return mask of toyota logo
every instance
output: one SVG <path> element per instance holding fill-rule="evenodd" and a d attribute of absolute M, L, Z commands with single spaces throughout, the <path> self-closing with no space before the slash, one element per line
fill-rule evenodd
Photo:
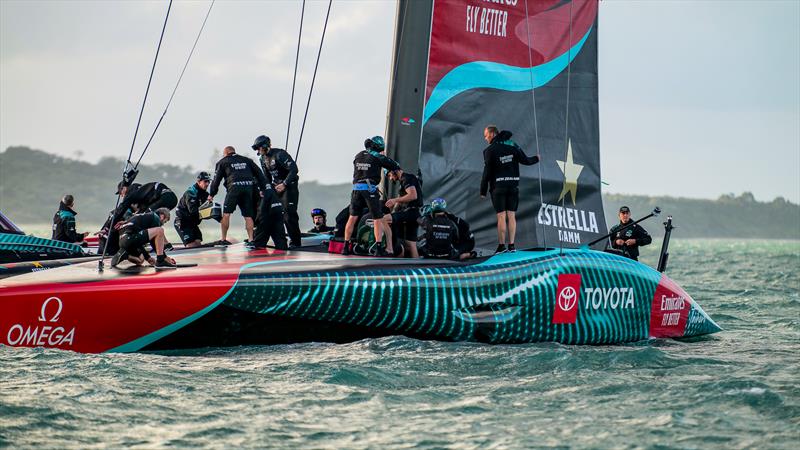
<path fill-rule="evenodd" d="M 565 286 L 559 293 L 557 301 L 559 308 L 563 311 L 570 311 L 576 306 L 577 302 L 577 294 L 575 289 L 571 286 Z"/>

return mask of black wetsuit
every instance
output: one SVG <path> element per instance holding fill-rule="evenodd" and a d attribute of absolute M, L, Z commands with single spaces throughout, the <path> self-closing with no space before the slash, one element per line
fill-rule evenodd
<path fill-rule="evenodd" d="M 76 222 L 75 217 L 77 213 L 62 202 L 60 202 L 59 209 L 55 214 L 53 220 L 53 227 L 52 240 L 60 241 L 70 243 L 81 243 L 84 239 L 84 235 L 76 232 Z"/>
<path fill-rule="evenodd" d="M 286 188 L 282 193 L 275 192 L 283 205 L 284 214 L 285 218 L 286 230 L 289 236 L 291 245 L 298 246 L 301 244 L 301 231 L 299 225 L 299 216 L 297 212 L 299 197 L 298 181 L 299 181 L 298 169 L 296 164 L 292 157 L 285 150 L 278 148 L 270 148 L 268 152 L 260 157 L 262 167 L 274 187 L 280 184 L 284 184 Z"/>
<path fill-rule="evenodd" d="M 459 254 L 454 245 L 459 240 L 458 229 L 455 223 L 445 214 L 437 214 L 432 216 L 428 216 L 424 218 L 422 226 L 425 231 L 423 236 L 418 243 L 418 248 L 420 255 L 426 258 L 459 259 Z"/>
<path fill-rule="evenodd" d="M 174 226 L 183 243 L 186 245 L 195 241 L 202 241 L 202 233 L 199 227 L 201 221 L 199 213 L 200 206 L 207 201 L 210 194 L 195 183 L 187 189 L 179 201 L 174 222 Z"/>
<path fill-rule="evenodd" d="M 314 227 L 308 231 L 308 233 L 327 234 L 332 234 L 336 228 L 325 225 L 324 225 L 320 227 Z"/>
<path fill-rule="evenodd" d="M 638 247 L 647 245 L 652 242 L 652 238 L 644 228 L 637 224 L 634 225 L 622 231 L 618 231 L 627 224 L 620 222 L 609 230 L 612 247 L 616 249 L 622 250 L 623 254 L 629 258 L 638 261 L 639 251 Z M 620 239 L 625 240 L 632 239 L 636 239 L 636 244 L 631 246 L 625 245 L 617 245 L 616 240 Z"/>
<path fill-rule="evenodd" d="M 453 244 L 459 254 L 468 253 L 475 249 L 475 242 L 474 235 L 471 231 L 469 224 L 464 220 L 448 212 L 446 215 L 454 224 L 455 222 L 458 232 L 458 239 Z"/>
<path fill-rule="evenodd" d="M 120 229 L 119 247 L 124 250 L 131 256 L 137 257 L 144 254 L 145 259 L 149 259 L 149 255 L 144 246 L 150 241 L 148 230 L 162 226 L 159 215 L 154 212 L 149 211 L 144 213 L 136 214 L 126 221 Z"/>
<path fill-rule="evenodd" d="M 125 212 L 129 209 L 142 213 L 149 210 L 154 211 L 159 208 L 165 207 L 171 210 L 177 206 L 178 200 L 176 195 L 169 187 L 162 183 L 158 182 L 151 182 L 142 185 L 135 183 L 129 186 L 125 197 L 116 210 L 114 224 L 124 218 Z M 133 205 L 138 206 L 134 209 Z"/>
<path fill-rule="evenodd" d="M 276 248 L 282 250 L 288 249 L 284 226 L 284 214 L 283 205 L 275 191 L 270 184 L 266 184 L 261 199 L 255 224 L 256 226 L 254 236 L 253 245 L 257 248 L 265 248 L 269 239 L 271 237 Z"/>
<path fill-rule="evenodd" d="M 519 164 L 528 165 L 536 164 L 539 160 L 538 156 L 528 157 L 515 142 L 510 139 L 513 134 L 505 129 L 495 136 L 490 145 L 483 151 L 484 161 L 484 167 L 480 190 L 481 197 L 487 195 L 487 190 L 491 192 L 492 202 L 496 212 L 517 211 L 519 200 L 518 186 L 520 177 L 519 172 Z"/>
<path fill-rule="evenodd" d="M 398 163 L 382 154 L 372 150 L 363 150 L 356 155 L 353 162 L 354 169 L 353 176 L 353 190 L 351 196 L 351 202 L 349 211 L 351 216 L 359 215 L 361 211 L 366 207 L 375 219 L 379 219 L 383 217 L 382 204 L 380 200 L 378 189 L 378 185 L 381 179 L 381 169 L 385 168 L 391 171 L 401 169 Z"/>
<path fill-rule="evenodd" d="M 403 173 L 399 181 L 401 185 L 400 192 L 400 196 L 405 196 L 410 188 L 416 189 L 417 198 L 410 202 L 403 204 L 398 204 L 396 211 L 392 214 L 393 224 L 393 230 L 399 239 L 403 239 L 412 242 L 416 242 L 419 232 L 419 227 L 418 220 L 420 217 L 420 209 L 423 204 L 423 194 L 420 181 L 417 176 L 407 173 Z"/>
<path fill-rule="evenodd" d="M 225 180 L 226 193 L 223 210 L 224 214 L 232 214 L 238 206 L 243 217 L 254 218 L 253 202 L 255 187 L 262 189 L 266 182 L 265 176 L 252 159 L 234 153 L 219 160 L 216 166 L 214 178 L 210 186 L 209 192 L 212 197 L 217 195 L 220 183 Z"/>

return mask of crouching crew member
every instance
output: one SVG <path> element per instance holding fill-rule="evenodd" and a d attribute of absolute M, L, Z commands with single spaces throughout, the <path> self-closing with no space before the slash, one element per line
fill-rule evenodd
<path fill-rule="evenodd" d="M 612 227 L 609 231 L 611 238 L 613 248 L 621 250 L 626 257 L 638 261 L 639 251 L 639 247 L 647 245 L 652 242 L 652 238 L 645 229 L 638 224 L 633 225 L 621 230 L 624 227 L 632 223 L 630 209 L 626 206 L 622 206 L 619 210 L 619 215 L 620 223 Z"/>
<path fill-rule="evenodd" d="M 207 191 L 211 181 L 211 175 L 207 172 L 203 171 L 198 174 L 195 184 L 189 187 L 180 200 L 176 212 L 176 217 L 174 222 L 174 226 L 185 247 L 196 247 L 202 244 L 202 233 L 199 227 L 201 220 L 199 210 L 201 205 L 207 201 L 209 194 Z"/>
<path fill-rule="evenodd" d="M 438 198 L 431 201 L 430 214 L 423 218 L 422 223 L 424 234 L 421 238 L 418 244 L 419 249 L 419 254 L 426 258 L 450 259 L 459 260 L 459 254 L 454 244 L 458 241 L 458 229 L 456 225 L 448 216 L 446 210 L 446 203 L 444 199 Z"/>
<path fill-rule="evenodd" d="M 142 184 L 134 183 L 129 186 L 122 182 L 118 186 L 118 193 L 124 198 L 117 209 L 116 219 L 115 223 L 123 218 L 127 210 L 130 209 L 137 213 L 142 213 L 148 211 L 154 211 L 160 208 L 166 208 L 170 211 L 178 205 L 178 199 L 175 193 L 167 186 L 163 183 L 157 182 L 153 182 Z"/>
<path fill-rule="evenodd" d="M 146 212 L 132 216 L 128 221 L 120 223 L 115 227 L 121 234 L 119 241 L 120 250 L 112 257 L 111 267 L 116 267 L 122 260 L 126 259 L 136 265 L 141 265 L 146 261 L 157 268 L 176 268 L 175 260 L 165 255 L 164 248 L 166 241 L 162 225 L 170 221 L 170 211 L 165 207 L 158 209 L 154 212 Z M 155 243 L 156 259 L 152 258 L 145 249 L 145 245 L 151 241 Z"/>
<path fill-rule="evenodd" d="M 475 245 L 474 235 L 471 231 L 469 224 L 463 219 L 449 212 L 446 212 L 446 216 L 456 225 L 458 232 L 458 238 L 454 243 L 454 247 L 459 255 L 459 259 L 463 260 L 473 258 L 477 256 L 476 252 L 474 251 Z"/>
<path fill-rule="evenodd" d="M 74 204 L 74 196 L 67 194 L 61 200 L 58 211 L 55 214 L 53 220 L 53 227 L 52 240 L 60 241 L 70 243 L 82 243 L 85 237 L 88 236 L 88 232 L 80 233 L 76 233 L 76 222 L 75 217 L 77 213 L 73 210 Z"/>
<path fill-rule="evenodd" d="M 311 217 L 314 224 L 314 227 L 309 230 L 308 233 L 325 234 L 331 234 L 334 232 L 334 228 L 327 225 L 326 221 L 327 215 L 324 209 L 318 208 L 314 208 L 311 212 Z"/>
<path fill-rule="evenodd" d="M 405 254 L 409 257 L 418 258 L 417 243 L 417 237 L 419 233 L 419 227 L 420 209 L 423 204 L 423 194 L 420 181 L 416 175 L 405 173 L 402 168 L 388 173 L 390 180 L 401 183 L 400 196 L 386 201 L 386 206 L 394 211 L 392 215 L 394 232 L 396 236 L 404 241 Z"/>
<path fill-rule="evenodd" d="M 299 198 L 298 183 L 299 179 L 297 166 L 291 156 L 283 149 L 271 147 L 271 141 L 269 137 L 263 135 L 256 138 L 252 148 L 259 152 L 262 167 L 279 198 L 283 205 L 286 229 L 290 239 L 290 246 L 295 247 L 301 246 L 301 233 L 299 225 L 299 216 L 297 211 Z"/>
<path fill-rule="evenodd" d="M 217 162 L 213 181 L 210 186 L 210 199 L 217 195 L 220 183 L 225 180 L 226 193 L 223 210 L 223 216 L 221 222 L 221 244 L 230 245 L 227 236 L 230 224 L 230 216 L 238 206 L 245 222 L 249 242 L 254 239 L 254 207 L 253 202 L 255 185 L 261 187 L 267 182 L 264 175 L 252 159 L 236 154 L 233 146 L 226 146 L 223 151 L 223 158 Z"/>
<path fill-rule="evenodd" d="M 272 238 L 275 248 L 281 250 L 287 250 L 288 246 L 286 238 L 284 223 L 284 212 L 283 205 L 271 184 L 266 183 L 264 189 L 260 192 L 261 196 L 257 215 L 255 235 L 252 245 L 252 249 L 262 249 L 266 248 L 268 240 Z"/>
<path fill-rule="evenodd" d="M 492 201 L 497 217 L 497 231 L 499 243 L 496 253 L 506 252 L 506 232 L 508 232 L 508 251 L 515 251 L 516 220 L 515 215 L 518 208 L 519 198 L 519 164 L 530 165 L 536 164 L 539 160 L 538 156 L 528 157 L 515 142 L 511 140 L 512 132 L 505 130 L 499 133 L 497 127 L 490 125 L 484 129 L 484 138 L 489 145 L 483 152 L 484 160 L 484 167 L 480 190 L 481 199 L 486 197 L 487 191 L 491 192 Z"/>
<path fill-rule="evenodd" d="M 352 253 L 352 244 L 351 240 L 355 226 L 358 221 L 362 210 L 366 207 L 372 215 L 374 223 L 374 232 L 376 243 L 376 256 L 386 256 L 386 251 L 381 244 L 384 233 L 384 223 L 382 219 L 384 215 L 378 189 L 381 177 L 381 168 L 393 171 L 400 169 L 399 164 L 383 154 L 385 147 L 384 139 L 380 136 L 375 136 L 364 141 L 365 149 L 356 155 L 353 162 L 354 169 L 353 174 L 353 188 L 349 210 L 349 215 L 344 234 L 345 243 L 343 254 L 348 255 Z"/>

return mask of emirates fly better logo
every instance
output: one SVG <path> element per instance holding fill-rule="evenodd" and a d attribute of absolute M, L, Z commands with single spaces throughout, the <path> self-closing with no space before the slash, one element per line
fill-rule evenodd
<path fill-rule="evenodd" d="M 554 324 L 573 324 L 576 322 L 581 282 L 581 274 L 561 274 L 558 278 L 558 283 L 556 291 L 556 298 L 552 322 Z"/>

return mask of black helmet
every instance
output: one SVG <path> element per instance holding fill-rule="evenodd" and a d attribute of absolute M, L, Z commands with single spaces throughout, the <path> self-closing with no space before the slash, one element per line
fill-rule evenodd
<path fill-rule="evenodd" d="M 197 176 L 197 180 L 200 181 L 211 181 L 212 178 L 211 177 L 209 173 L 205 171 L 201 171 Z"/>
<path fill-rule="evenodd" d="M 385 142 L 382 136 L 374 136 L 371 138 L 367 138 L 364 142 L 365 149 L 369 150 L 373 150 L 381 152 L 385 149 Z"/>
<path fill-rule="evenodd" d="M 325 218 L 327 217 L 326 211 L 323 209 L 319 208 L 315 208 L 311 210 L 311 217 L 321 216 Z"/>
<path fill-rule="evenodd" d="M 250 147 L 254 150 L 258 150 L 259 148 L 266 147 L 271 147 L 271 140 L 268 136 L 262 135 L 261 135 L 256 138 L 254 144 Z"/>

